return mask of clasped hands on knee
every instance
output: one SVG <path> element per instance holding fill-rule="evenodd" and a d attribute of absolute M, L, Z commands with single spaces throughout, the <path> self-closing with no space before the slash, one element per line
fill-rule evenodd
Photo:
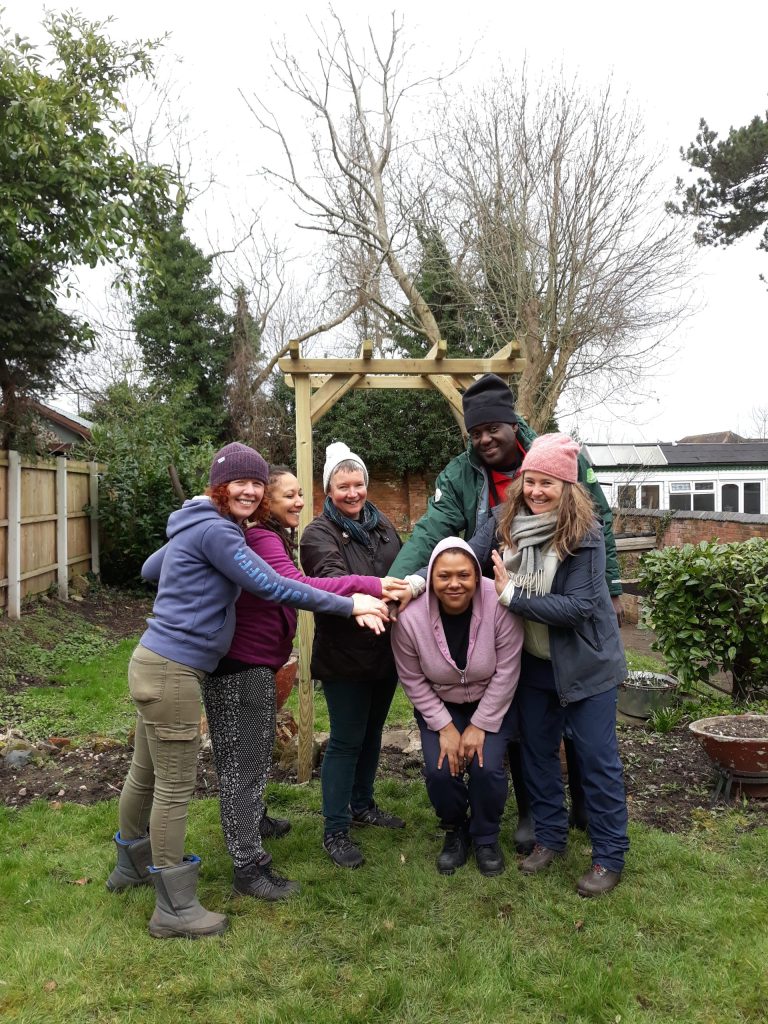
<path fill-rule="evenodd" d="M 479 767 L 483 768 L 483 746 L 486 732 L 475 725 L 469 724 L 461 734 L 452 722 L 439 730 L 440 744 L 440 752 L 437 764 L 438 771 L 442 768 L 443 762 L 448 759 L 449 770 L 452 776 L 456 776 L 465 770 L 477 755 Z"/>

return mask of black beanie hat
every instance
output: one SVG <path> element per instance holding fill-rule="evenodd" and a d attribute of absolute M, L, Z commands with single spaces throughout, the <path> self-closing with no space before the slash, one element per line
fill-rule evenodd
<path fill-rule="evenodd" d="M 464 392 L 462 399 L 465 425 L 468 432 L 479 425 L 492 422 L 516 424 L 518 419 L 515 413 L 513 396 L 507 384 L 497 375 L 489 373 L 477 380 Z"/>

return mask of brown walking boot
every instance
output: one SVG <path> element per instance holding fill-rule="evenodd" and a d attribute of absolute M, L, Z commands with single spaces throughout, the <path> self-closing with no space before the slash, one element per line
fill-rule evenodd
<path fill-rule="evenodd" d="M 611 891 L 620 883 L 621 873 L 606 868 L 599 864 L 594 864 L 589 871 L 578 880 L 577 887 L 578 894 L 583 897 L 594 897 L 606 894 Z"/>
<path fill-rule="evenodd" d="M 533 875 L 549 868 L 557 856 L 562 856 L 562 852 L 553 850 L 537 843 L 530 854 L 518 865 L 520 871 L 528 875 Z"/>

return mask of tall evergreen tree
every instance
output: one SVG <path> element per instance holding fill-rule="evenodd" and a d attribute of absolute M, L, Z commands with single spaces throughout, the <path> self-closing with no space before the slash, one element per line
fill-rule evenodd
<path fill-rule="evenodd" d="M 671 211 L 697 220 L 696 241 L 702 245 L 727 245 L 763 228 L 759 248 L 768 251 L 768 111 L 765 117 L 755 116 L 747 125 L 730 129 L 726 138 L 718 140 L 718 134 L 711 130 L 705 120 L 701 119 L 696 140 L 680 153 L 694 171 L 702 172 L 693 185 L 686 185 L 683 179 L 678 179 L 677 189 L 682 201 L 668 204 Z"/>
<path fill-rule="evenodd" d="M 93 335 L 88 323 L 61 311 L 57 303 L 60 292 L 71 285 L 71 269 L 80 264 L 92 266 L 131 253 L 154 223 L 167 195 L 168 175 L 163 169 L 138 161 L 120 147 L 119 138 L 128 123 L 119 95 L 124 82 L 135 76 L 151 77 L 153 43 L 115 43 L 105 33 L 103 23 L 89 22 L 74 14 L 49 13 L 44 20 L 53 56 L 48 60 L 27 41 L 12 34 L 0 24 L 0 398 L 0 447 L 21 444 L 26 400 L 45 396 L 55 388 L 67 360 L 88 347 Z"/>
<path fill-rule="evenodd" d="M 190 442 L 206 439 L 223 441 L 227 432 L 227 382 L 232 349 L 230 319 L 222 307 L 220 290 L 211 279 L 212 259 L 204 254 L 189 238 L 183 226 L 183 206 L 181 202 L 163 230 L 146 250 L 136 300 L 133 324 L 146 369 L 155 389 L 169 400 L 183 401 L 183 429 Z"/>

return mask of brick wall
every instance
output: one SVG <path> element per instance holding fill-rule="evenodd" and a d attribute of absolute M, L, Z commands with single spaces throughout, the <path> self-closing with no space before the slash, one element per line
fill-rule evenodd
<path fill-rule="evenodd" d="M 401 478 L 385 476 L 376 476 L 375 470 L 368 487 L 368 499 L 380 509 L 399 531 L 410 531 L 415 523 L 426 510 L 427 500 L 433 491 L 435 474 L 407 474 Z M 315 478 L 313 487 L 314 511 L 316 515 L 321 511 L 324 498 L 321 478 Z"/>
<path fill-rule="evenodd" d="M 716 512 L 703 512 L 638 509 L 625 509 L 615 513 L 614 529 L 616 533 L 634 535 L 647 531 L 657 532 L 657 547 L 673 546 L 680 547 L 687 543 L 695 544 L 703 540 L 716 540 L 722 543 L 747 540 L 755 536 L 768 540 L 768 515 Z"/>

